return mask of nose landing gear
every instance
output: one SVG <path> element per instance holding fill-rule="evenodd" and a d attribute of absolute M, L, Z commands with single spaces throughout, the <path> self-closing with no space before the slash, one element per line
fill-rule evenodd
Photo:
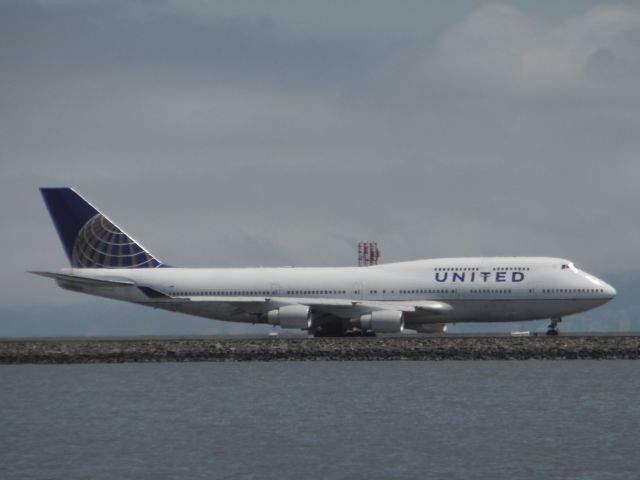
<path fill-rule="evenodd" d="M 551 322 L 547 328 L 547 330 L 546 335 L 551 336 L 556 336 L 560 333 L 559 332 L 557 328 L 558 324 L 562 321 L 562 318 L 558 317 L 559 318 L 553 318 L 552 317 Z"/>

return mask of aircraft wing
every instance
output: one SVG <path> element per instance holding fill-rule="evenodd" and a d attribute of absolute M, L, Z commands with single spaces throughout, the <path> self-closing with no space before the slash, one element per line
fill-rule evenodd
<path fill-rule="evenodd" d="M 439 301 L 419 301 L 405 302 L 354 300 L 312 299 L 305 299 L 309 302 L 297 302 L 305 305 L 309 305 L 315 311 L 332 314 L 339 317 L 346 318 L 350 318 L 375 311 L 385 310 L 394 311 L 400 311 L 408 314 L 421 313 L 438 315 L 445 314 L 454 308 L 447 303 Z"/>
<path fill-rule="evenodd" d="M 256 314 L 265 312 L 272 309 L 288 305 L 302 305 L 309 306 L 314 311 L 333 315 L 344 318 L 349 318 L 374 311 L 385 310 L 401 311 L 405 313 L 422 313 L 438 315 L 447 313 L 454 308 L 446 302 L 425 300 L 421 301 L 399 302 L 356 300 L 329 298 L 313 298 L 303 297 L 299 298 L 285 297 L 264 297 L 242 296 L 233 297 L 219 296 L 190 296 L 188 297 L 171 297 L 172 301 L 219 303 L 229 304 L 235 306 L 239 312 Z"/>
<path fill-rule="evenodd" d="M 422 311 L 436 313 L 445 313 L 453 310 L 453 307 L 449 304 L 445 302 L 437 301 L 419 301 L 414 303 L 416 311 Z"/>

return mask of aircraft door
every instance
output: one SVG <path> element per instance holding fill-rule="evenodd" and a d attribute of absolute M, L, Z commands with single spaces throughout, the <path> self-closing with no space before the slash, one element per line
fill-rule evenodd
<path fill-rule="evenodd" d="M 363 286 L 362 282 L 357 282 L 353 284 L 351 295 L 352 293 L 352 298 L 361 300 L 363 297 Z"/>

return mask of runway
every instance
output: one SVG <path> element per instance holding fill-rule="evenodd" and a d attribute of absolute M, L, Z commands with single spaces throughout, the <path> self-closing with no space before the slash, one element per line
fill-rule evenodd
<path fill-rule="evenodd" d="M 372 338 L 308 338 L 304 337 L 236 338 L 232 337 L 97 339 L 40 339 L 0 341 L 0 364 L 61 364 L 94 363 L 170 362 L 297 361 L 333 361 L 462 360 L 518 360 L 541 359 L 550 360 L 573 359 L 640 359 L 640 335 L 621 335 L 593 336 L 571 335 L 555 337 L 539 336 L 522 337 L 465 335 L 428 337 L 422 336 L 407 336 Z"/>

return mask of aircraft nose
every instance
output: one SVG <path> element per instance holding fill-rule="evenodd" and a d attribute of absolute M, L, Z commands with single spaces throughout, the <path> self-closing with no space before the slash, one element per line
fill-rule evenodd
<path fill-rule="evenodd" d="M 582 273 L 588 281 L 590 285 L 595 285 L 599 294 L 600 298 L 604 298 L 608 301 L 612 300 L 616 295 L 617 293 L 615 288 L 599 278 L 596 277 L 585 272 Z M 593 288 L 593 286 L 590 287 Z"/>
<path fill-rule="evenodd" d="M 612 300 L 616 295 L 617 293 L 615 288 L 609 284 L 599 279 L 599 281 L 601 285 L 602 293 L 600 294 L 602 298 L 605 298 L 607 302 L 608 301 Z"/>

